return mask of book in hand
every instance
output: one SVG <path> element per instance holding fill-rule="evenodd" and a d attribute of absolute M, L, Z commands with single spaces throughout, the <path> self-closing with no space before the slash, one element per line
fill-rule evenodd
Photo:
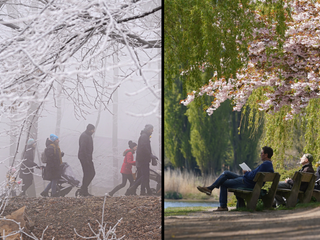
<path fill-rule="evenodd" d="M 242 162 L 244 163 L 239 164 L 239 166 L 243 169 L 241 170 L 247 171 L 251 171 L 251 170 L 246 163 Z"/>

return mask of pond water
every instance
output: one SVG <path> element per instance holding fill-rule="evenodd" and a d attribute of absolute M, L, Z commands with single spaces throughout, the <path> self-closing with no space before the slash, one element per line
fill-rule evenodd
<path fill-rule="evenodd" d="M 164 201 L 164 208 L 166 209 L 168 207 L 218 207 L 219 205 L 219 203 L 217 202 L 196 202 L 176 201 Z"/>

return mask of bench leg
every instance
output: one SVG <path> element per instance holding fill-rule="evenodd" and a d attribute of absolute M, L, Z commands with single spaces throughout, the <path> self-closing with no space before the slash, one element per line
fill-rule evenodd
<path fill-rule="evenodd" d="M 237 204 L 236 206 L 237 210 L 238 208 L 242 208 L 246 207 L 246 203 L 245 203 L 244 199 L 236 196 L 237 200 Z"/>
<path fill-rule="evenodd" d="M 287 199 L 287 204 L 286 205 L 288 208 L 293 207 L 295 207 L 298 201 L 298 197 L 291 197 L 292 195 Z"/>

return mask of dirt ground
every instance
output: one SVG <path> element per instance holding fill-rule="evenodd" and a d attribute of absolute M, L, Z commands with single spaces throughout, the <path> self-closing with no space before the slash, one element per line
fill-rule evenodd
<path fill-rule="evenodd" d="M 85 197 L 77 198 L 71 197 L 49 198 L 26 198 L 16 197 L 11 199 L 9 203 L 6 207 L 3 216 L 7 215 L 21 207 L 26 206 L 26 213 L 31 223 L 26 232 L 33 233 L 39 240 L 43 232 L 48 225 L 48 227 L 44 234 L 43 240 L 52 239 L 60 240 L 65 239 L 84 239 L 77 236 L 75 229 L 81 236 L 90 237 L 94 236 L 88 225 L 89 222 L 92 229 L 97 233 L 99 229 L 97 221 L 101 222 L 102 212 L 104 197 Z M 162 225 L 162 206 L 160 197 L 134 196 L 124 196 L 122 197 L 107 197 L 104 212 L 104 221 L 107 225 L 107 228 L 112 227 L 122 218 L 122 220 L 116 229 L 116 236 L 119 238 L 125 235 L 124 239 L 161 239 Z M 32 239 L 25 236 L 23 239 Z"/>
<path fill-rule="evenodd" d="M 320 239 L 320 207 L 315 208 L 309 208 L 290 210 L 267 210 L 260 212 L 241 212 L 235 211 L 221 212 L 212 212 L 214 208 L 207 211 L 189 214 L 188 216 L 177 216 L 165 217 L 165 223 L 164 230 L 166 239 L 238 239 L 299 239 Z"/>

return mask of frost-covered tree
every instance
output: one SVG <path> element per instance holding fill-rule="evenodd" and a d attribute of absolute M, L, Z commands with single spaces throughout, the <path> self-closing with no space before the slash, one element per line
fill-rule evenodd
<path fill-rule="evenodd" d="M 160 67 L 154 68 L 149 66 L 156 63 L 160 66 L 161 54 L 161 1 L 156 0 L 108 1 L 95 0 L 79 1 L 38 1 L 34 0 L 26 1 L 9 0 L 0 2 L 0 104 L 1 118 L 6 118 L 19 123 L 10 128 L 10 134 L 18 137 L 25 131 L 30 132 L 32 125 L 41 112 L 41 107 L 50 94 L 56 102 L 60 94 L 64 94 L 73 103 L 75 115 L 79 118 L 84 116 L 88 113 L 87 109 L 103 107 L 107 109 L 115 91 L 128 81 L 138 81 L 144 83 L 144 87 L 136 92 L 127 93 L 133 95 L 140 94 L 147 91 L 154 95 L 155 101 L 150 103 L 153 107 L 152 111 L 140 113 L 130 112 L 137 116 L 152 114 L 159 114 L 161 91 L 159 84 Z M 117 82 L 107 82 L 103 77 L 106 71 L 110 70 L 118 68 Z"/>

